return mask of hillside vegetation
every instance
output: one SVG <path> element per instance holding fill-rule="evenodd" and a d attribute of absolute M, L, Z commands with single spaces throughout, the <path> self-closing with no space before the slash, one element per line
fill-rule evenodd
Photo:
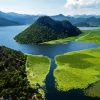
<path fill-rule="evenodd" d="M 0 47 L 0 97 L 4 99 L 5 100 L 32 100 L 33 97 L 34 99 L 35 100 L 43 100 L 40 98 L 42 98 L 40 94 L 36 89 L 32 88 L 31 87 L 27 79 L 25 68 L 26 62 L 27 57 L 22 53 L 8 48 L 1 46 Z"/>
<path fill-rule="evenodd" d="M 76 36 L 80 34 L 81 34 L 81 32 L 78 28 L 74 26 L 68 21 L 56 21 L 47 16 L 42 16 L 44 17 L 40 17 L 37 21 L 24 31 L 17 35 L 15 38 L 16 41 L 22 43 L 40 43 L 47 42 L 47 41 L 59 39 L 67 37 Z"/>

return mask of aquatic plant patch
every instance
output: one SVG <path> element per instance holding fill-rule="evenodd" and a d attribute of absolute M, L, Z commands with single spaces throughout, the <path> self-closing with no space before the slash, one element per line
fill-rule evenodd
<path fill-rule="evenodd" d="M 73 89 L 83 89 L 87 88 L 90 84 L 97 82 L 99 79 L 100 81 L 100 77 L 98 77 L 100 74 L 100 48 L 96 48 L 98 49 L 93 49 L 77 51 L 64 54 L 65 55 L 60 55 L 56 56 L 55 60 L 56 60 L 57 67 L 54 72 L 54 75 L 56 83 L 55 84 L 58 90 L 65 91 L 67 91 Z"/>
<path fill-rule="evenodd" d="M 50 59 L 48 57 L 44 56 L 39 56 L 27 55 L 27 58 L 26 69 L 28 81 L 30 82 L 31 87 L 38 89 L 36 88 L 38 88 L 40 93 L 44 96 L 44 90 L 43 90 L 45 86 L 45 82 L 44 82 L 48 73 L 49 73 L 50 67 Z"/>

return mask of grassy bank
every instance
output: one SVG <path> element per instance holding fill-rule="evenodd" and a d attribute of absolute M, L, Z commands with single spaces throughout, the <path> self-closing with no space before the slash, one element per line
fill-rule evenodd
<path fill-rule="evenodd" d="M 81 33 L 79 36 L 65 38 L 63 39 L 53 40 L 48 42 L 44 42 L 44 44 L 57 44 L 66 43 L 71 41 L 82 42 L 91 42 L 99 44 L 100 42 L 100 29 L 96 29 L 92 30 L 84 30 L 82 35 Z"/>
<path fill-rule="evenodd" d="M 43 94 L 44 96 L 43 92 L 43 88 L 45 85 L 45 83 L 44 82 L 47 75 L 50 69 L 50 59 L 48 57 L 44 56 L 39 56 L 27 55 L 27 59 L 26 68 L 28 81 L 30 82 L 31 87 L 35 88 L 39 88 L 39 92 Z"/>
<path fill-rule="evenodd" d="M 90 42 L 91 42 L 95 43 L 100 44 L 100 29 L 97 29 L 93 30 L 88 30 L 84 31 L 85 34 L 77 39 L 75 40 L 77 41 Z"/>
<path fill-rule="evenodd" d="M 94 83 L 99 80 L 100 80 L 100 77 L 96 77 L 100 75 L 100 48 L 97 49 L 94 49 L 84 50 L 73 52 L 67 53 L 63 55 L 56 56 L 55 60 L 56 60 L 57 67 L 54 72 L 54 76 L 56 81 L 56 85 L 57 89 L 63 91 L 67 91 L 73 89 L 83 89 L 87 88 L 90 84 Z"/>

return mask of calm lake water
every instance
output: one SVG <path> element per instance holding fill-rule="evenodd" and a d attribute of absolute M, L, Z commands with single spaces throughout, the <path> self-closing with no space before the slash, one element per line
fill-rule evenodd
<path fill-rule="evenodd" d="M 49 45 L 45 44 L 37 45 L 30 45 L 20 44 L 16 42 L 13 38 L 19 33 L 28 27 L 29 26 L 12 26 L 8 27 L 0 27 L 0 45 L 1 45 L 17 50 L 21 51 L 25 53 L 28 53 L 36 55 L 44 55 L 50 57 L 52 61 L 51 64 L 51 68 L 49 74 L 48 74 L 45 82 L 46 84 L 46 90 L 47 88 L 46 95 L 46 99 L 49 100 L 97 100 L 97 99 L 84 96 L 82 92 L 83 91 L 77 90 L 73 90 L 69 92 L 58 92 L 55 87 L 55 81 L 53 76 L 53 72 L 56 67 L 54 60 L 54 57 L 57 55 L 62 54 L 68 52 L 79 50 L 97 47 L 100 47 L 100 45 L 92 43 L 76 42 L 70 42 L 65 44 Z M 90 29 L 93 29 L 91 28 L 87 27 Z"/>
<path fill-rule="evenodd" d="M 79 29 L 84 30 L 89 30 L 100 29 L 100 27 L 78 27 Z"/>

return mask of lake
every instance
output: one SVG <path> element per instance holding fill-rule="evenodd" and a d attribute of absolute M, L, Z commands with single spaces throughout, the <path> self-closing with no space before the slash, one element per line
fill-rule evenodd
<path fill-rule="evenodd" d="M 18 34 L 28 27 L 27 25 L 25 26 L 12 26 L 4 27 L 0 27 L 0 45 L 3 45 L 13 49 L 21 51 L 25 53 L 28 53 L 36 55 L 45 55 L 51 57 L 51 58 L 58 54 L 62 54 L 63 53 L 77 50 L 90 48 L 97 47 L 99 46 L 96 44 L 91 43 L 77 42 L 70 42 L 66 44 L 49 45 L 46 44 L 42 45 L 34 45 L 20 44 L 16 42 L 13 38 Z M 90 27 L 86 27 L 89 28 L 90 30 Z M 83 28 L 84 30 L 84 27 Z M 91 28 L 92 30 L 92 27 Z"/>
<path fill-rule="evenodd" d="M 50 57 L 52 61 L 51 64 L 51 68 L 49 74 L 47 76 L 46 80 L 45 80 L 47 92 L 46 90 L 46 96 L 47 100 L 75 100 L 73 99 L 78 100 L 95 100 L 95 98 L 93 98 L 87 97 L 83 95 L 82 91 L 78 90 L 73 90 L 69 92 L 58 92 L 55 87 L 55 81 L 53 76 L 53 72 L 56 67 L 54 60 L 54 57 L 57 55 L 62 54 L 68 52 L 79 50 L 88 49 L 88 48 L 92 48 L 96 47 L 94 48 L 100 47 L 100 45 L 99 44 L 79 42 L 74 42 L 74 41 L 64 44 L 49 45 L 47 44 L 34 45 L 20 44 L 16 42 L 13 38 L 19 33 L 28 27 L 29 26 L 12 26 L 8 27 L 0 27 L 0 45 L 1 45 L 17 50 L 22 51 L 24 53 L 29 53 L 35 55 L 44 55 Z M 85 30 L 91 29 L 94 27 L 87 27 L 89 28 L 85 28 Z M 83 29 L 81 28 L 83 31 L 84 29 L 83 27 Z"/>
<path fill-rule="evenodd" d="M 100 27 L 77 27 L 81 30 L 89 30 L 100 29 Z"/>

